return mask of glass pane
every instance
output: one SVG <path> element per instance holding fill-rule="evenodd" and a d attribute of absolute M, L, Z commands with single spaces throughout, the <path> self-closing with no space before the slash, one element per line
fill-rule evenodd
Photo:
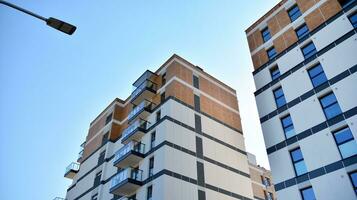
<path fill-rule="evenodd" d="M 294 164 L 295 166 L 296 173 L 298 176 L 306 173 L 307 171 L 306 165 L 305 164 L 303 159 L 302 161 L 300 161 Z"/>
<path fill-rule="evenodd" d="M 273 49 L 269 49 L 268 52 L 268 57 L 271 59 L 275 57 L 276 55 L 276 53 L 275 48 L 271 48 Z"/>
<path fill-rule="evenodd" d="M 293 159 L 294 162 L 300 160 L 304 159 L 303 158 L 302 153 L 300 149 L 301 148 L 297 149 L 293 151 L 291 151 L 291 155 Z"/>
<path fill-rule="evenodd" d="M 321 72 L 323 72 L 322 66 L 320 64 L 308 70 L 309 76 L 312 78 L 319 74 Z"/>
<path fill-rule="evenodd" d="M 295 135 L 294 127 L 292 126 L 290 126 L 286 128 L 285 127 L 284 131 L 287 139 Z"/>
<path fill-rule="evenodd" d="M 340 144 L 351 139 L 353 139 L 353 136 L 349 128 L 344 128 L 346 129 L 343 129 L 334 133 L 334 137 L 335 137 L 337 143 Z"/>
<path fill-rule="evenodd" d="M 312 187 L 305 189 L 301 191 L 303 198 L 303 200 L 316 200 L 316 198 L 313 191 Z"/>
<path fill-rule="evenodd" d="M 281 87 L 279 88 L 275 90 L 274 89 L 274 94 L 275 98 L 276 98 L 280 97 L 284 95 L 282 88 Z"/>
<path fill-rule="evenodd" d="M 357 172 L 353 172 L 355 173 L 350 174 L 351 179 L 354 186 L 355 187 L 357 187 Z"/>
<path fill-rule="evenodd" d="M 337 100 L 334 94 L 332 93 L 329 94 L 320 99 L 321 103 L 323 107 L 324 108 L 336 102 L 337 102 Z"/>
<path fill-rule="evenodd" d="M 289 115 L 287 116 L 286 117 L 282 119 L 283 126 L 284 128 L 289 126 L 293 124 L 292 121 L 291 116 Z"/>
<path fill-rule="evenodd" d="M 330 119 L 342 113 L 342 112 L 338 104 L 336 103 L 332 105 L 331 105 L 328 107 L 324 109 L 324 111 L 326 115 L 327 119 Z"/>
<path fill-rule="evenodd" d="M 308 46 L 303 47 L 302 52 L 303 50 L 304 57 L 307 58 L 313 55 L 316 51 L 316 49 L 313 43 L 312 42 L 307 45 Z"/>
<path fill-rule="evenodd" d="M 304 36 L 308 34 L 309 31 L 307 26 L 305 25 L 307 24 L 304 25 L 298 29 L 296 31 L 298 38 L 300 39 Z"/>
<path fill-rule="evenodd" d="M 355 29 L 357 26 L 357 13 L 355 13 L 355 14 L 349 17 L 349 18 L 351 22 Z"/>
<path fill-rule="evenodd" d="M 327 78 L 325 74 L 323 72 L 321 73 L 312 79 L 313 86 L 316 87 L 323 84 L 323 83 L 327 82 Z"/>
<path fill-rule="evenodd" d="M 352 156 L 356 154 L 357 154 L 357 144 L 355 140 L 351 140 L 351 141 L 345 143 L 341 145 L 339 145 L 339 148 L 343 158 L 347 158 Z"/>
<path fill-rule="evenodd" d="M 286 101 L 284 96 L 282 96 L 277 99 L 276 100 L 277 107 L 279 108 L 287 103 L 286 102 Z"/>

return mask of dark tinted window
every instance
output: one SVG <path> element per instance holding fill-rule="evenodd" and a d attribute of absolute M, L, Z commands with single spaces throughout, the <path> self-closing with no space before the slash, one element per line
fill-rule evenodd
<path fill-rule="evenodd" d="M 319 99 L 325 115 L 327 119 L 330 119 L 342 113 L 341 109 L 334 94 L 334 93 L 330 92 L 332 93 L 330 93 Z"/>
<path fill-rule="evenodd" d="M 109 132 L 107 132 L 103 135 L 102 140 L 102 145 L 106 144 L 108 140 L 109 134 Z"/>
<path fill-rule="evenodd" d="M 149 186 L 147 189 L 147 200 L 152 200 L 152 186 Z"/>
<path fill-rule="evenodd" d="M 310 187 L 300 190 L 301 194 L 303 200 L 316 200 L 316 198 L 313 191 L 312 187 Z"/>
<path fill-rule="evenodd" d="M 278 88 L 273 91 L 276 104 L 278 108 L 279 108 L 285 105 L 286 103 L 285 97 L 283 91 L 281 87 Z"/>
<path fill-rule="evenodd" d="M 105 151 L 104 151 L 100 153 L 98 160 L 98 165 L 102 164 L 103 162 L 104 164 L 105 158 Z"/>
<path fill-rule="evenodd" d="M 313 67 L 308 70 L 309 76 L 311 80 L 314 87 L 316 87 L 326 82 L 327 82 L 327 78 L 323 70 L 321 65 L 319 64 Z"/>
<path fill-rule="evenodd" d="M 317 51 L 313 43 L 314 42 L 310 42 L 310 43 L 303 47 L 302 50 L 303 54 L 305 58 L 306 59 L 314 55 Z"/>
<path fill-rule="evenodd" d="M 112 113 L 106 117 L 106 124 L 108 124 L 112 119 Z"/>
<path fill-rule="evenodd" d="M 270 60 L 276 57 L 277 53 L 274 47 L 271 48 L 267 50 L 267 54 L 269 59 Z"/>
<path fill-rule="evenodd" d="M 193 75 L 193 84 L 195 88 L 199 89 L 199 78 L 197 76 Z"/>
<path fill-rule="evenodd" d="M 333 133 L 335 140 L 341 154 L 342 158 L 347 158 L 353 156 L 357 154 L 357 145 L 356 141 L 355 141 L 351 131 L 348 127 L 347 127 Z"/>
<path fill-rule="evenodd" d="M 261 31 L 261 32 L 263 39 L 264 42 L 268 41 L 271 37 L 270 32 L 267 26 L 266 28 Z"/>
<path fill-rule="evenodd" d="M 300 39 L 302 38 L 309 33 L 309 30 L 306 24 L 303 24 L 303 25 L 296 29 L 295 31 L 299 40 Z"/>
<path fill-rule="evenodd" d="M 154 157 L 151 157 L 149 161 L 149 176 L 150 178 L 153 174 L 154 164 Z"/>
<path fill-rule="evenodd" d="M 200 111 L 200 97 L 196 95 L 194 95 L 194 103 L 195 109 L 196 111 Z"/>
<path fill-rule="evenodd" d="M 355 2 L 357 0 L 339 0 L 340 3 L 343 8 L 345 8 Z"/>
<path fill-rule="evenodd" d="M 97 173 L 94 180 L 94 187 L 98 186 L 100 183 L 101 179 L 102 171 L 101 171 Z"/>
<path fill-rule="evenodd" d="M 272 68 L 271 67 L 270 71 L 272 79 L 273 80 L 274 80 L 280 77 L 280 72 L 278 66 L 276 66 Z"/>

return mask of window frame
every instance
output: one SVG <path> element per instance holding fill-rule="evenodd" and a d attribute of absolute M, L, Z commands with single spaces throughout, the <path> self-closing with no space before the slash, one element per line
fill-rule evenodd
<path fill-rule="evenodd" d="M 301 48 L 302 53 L 304 57 L 304 59 L 308 59 L 309 58 L 316 54 L 317 52 L 316 46 L 314 45 L 313 41 L 311 41 L 305 45 Z M 305 54 L 305 48 L 310 47 L 308 46 L 312 46 L 311 45 L 315 48 L 309 51 Z"/>
<path fill-rule="evenodd" d="M 289 8 L 287 12 L 289 17 L 291 21 L 292 22 L 296 21 L 302 14 L 300 10 L 300 9 L 297 4 L 295 4 Z M 292 11 L 296 8 L 298 9 L 293 13 L 290 12 Z M 297 14 L 298 16 L 295 15 Z"/>
<path fill-rule="evenodd" d="M 342 1 L 338 0 L 339 3 L 342 8 L 345 8 L 349 6 L 354 3 L 355 0 L 353 0 L 347 1 L 349 0 L 341 2 Z M 341 4 L 344 3 L 343 5 Z"/>
<path fill-rule="evenodd" d="M 152 131 L 154 132 L 151 132 L 150 137 L 150 149 L 153 149 L 155 146 L 156 135 L 156 131 Z"/>
<path fill-rule="evenodd" d="M 274 59 L 278 54 L 274 46 L 273 46 L 268 49 L 266 51 L 269 61 L 270 60 Z M 273 52 L 275 53 L 270 56 L 270 53 L 268 53 L 272 51 L 275 51 Z"/>
<path fill-rule="evenodd" d="M 290 114 L 286 115 L 285 116 L 280 118 L 281 123 L 283 130 L 285 138 L 288 139 L 294 137 L 296 135 L 295 132 L 295 130 L 293 122 Z M 288 131 L 285 130 L 289 128 L 291 127 L 294 129 L 292 129 L 294 132 L 294 134 L 292 136 L 288 137 L 287 134 Z M 285 125 L 283 121 L 285 121 L 283 120 L 288 118 L 290 118 L 291 124 L 290 124 L 287 126 L 285 126 Z"/>
<path fill-rule="evenodd" d="M 106 118 L 105 125 L 106 125 L 111 122 L 113 117 L 113 113 L 110 113 L 110 114 L 106 116 Z"/>
<path fill-rule="evenodd" d="M 355 170 L 350 172 L 349 171 L 348 175 L 352 186 L 354 191 L 355 191 L 356 197 L 357 195 L 357 183 L 355 186 L 352 178 L 352 174 L 357 174 L 357 170 Z"/>
<path fill-rule="evenodd" d="M 281 76 L 279 68 L 276 64 L 275 67 L 274 65 L 271 69 L 270 67 L 270 71 L 269 69 L 272 80 L 276 80 L 277 79 Z"/>
<path fill-rule="evenodd" d="M 199 79 L 199 77 L 195 75 L 193 75 L 193 86 L 198 89 L 200 88 Z"/>
<path fill-rule="evenodd" d="M 151 177 L 155 174 L 153 173 L 154 167 L 154 163 L 155 159 L 154 161 L 154 156 L 153 156 L 149 158 L 149 166 L 148 173 L 148 177 Z"/>
<path fill-rule="evenodd" d="M 327 76 L 326 75 L 321 64 L 319 63 L 313 66 L 308 69 L 307 70 L 310 80 L 314 88 L 316 88 L 321 85 L 327 82 L 328 82 Z M 321 75 L 323 75 L 323 77 L 325 80 L 325 81 L 320 83 L 320 84 L 315 85 L 314 79 L 320 76 Z M 321 69 L 321 71 L 313 76 L 312 76 L 310 72 L 315 69 L 317 68 L 320 67 Z"/>
<path fill-rule="evenodd" d="M 330 92 L 318 98 L 324 114 L 327 120 L 333 119 L 334 118 L 343 113 L 340 106 L 339 105 L 337 99 L 335 95 L 331 90 Z M 339 113 L 331 117 L 328 117 L 328 114 L 326 113 L 326 109 L 331 107 L 336 104 L 337 104 L 339 111 Z M 331 95 L 333 95 L 336 100 L 335 102 L 330 104 L 325 107 L 324 106 L 322 102 L 322 98 L 323 99 Z"/>
<path fill-rule="evenodd" d="M 312 186 L 308 186 L 308 187 L 303 188 L 299 190 L 300 192 L 300 193 L 302 200 L 307 200 L 304 198 L 303 191 L 305 191 L 311 189 L 315 198 L 315 200 L 316 200 L 316 197 L 313 189 Z"/>
<path fill-rule="evenodd" d="M 355 12 L 351 14 L 348 16 L 348 18 L 350 22 L 354 28 L 357 28 L 357 12 Z M 356 17 L 356 19 L 355 24 L 351 19 L 353 18 L 351 17 Z"/>
<path fill-rule="evenodd" d="M 146 199 L 148 200 L 152 200 L 153 192 L 153 186 L 151 185 L 150 184 L 147 188 Z M 150 197 L 149 195 L 150 193 Z"/>
<path fill-rule="evenodd" d="M 284 92 L 282 88 L 282 86 L 278 86 L 280 87 L 275 88 L 273 91 L 274 98 L 277 108 L 280 108 L 286 105 L 286 101 Z M 281 99 L 285 100 L 283 101 L 285 102 L 281 105 L 278 104 L 278 100 Z M 276 94 L 277 91 L 280 91 L 281 90 L 282 95 L 278 96 Z"/>
<path fill-rule="evenodd" d="M 300 176 L 304 175 L 308 173 L 306 165 L 304 159 L 302 152 L 300 147 L 298 147 L 294 149 L 289 151 L 289 152 L 293 166 L 295 173 L 296 176 Z M 303 174 L 298 174 L 296 168 L 295 164 L 301 162 L 302 160 L 304 164 L 306 169 L 306 172 L 302 173 Z M 293 152 L 297 151 L 298 150 L 299 150 L 301 154 L 301 156 L 302 158 L 298 160 L 293 161 L 295 160 L 294 159 L 292 153 Z"/>
<path fill-rule="evenodd" d="M 351 130 L 348 126 L 344 126 L 332 132 L 333 137 L 339 152 L 342 159 L 346 159 L 351 157 L 357 155 L 357 154 L 351 155 L 347 157 L 344 157 L 341 151 L 340 146 L 349 142 L 354 141 L 355 141 L 354 137 Z M 342 131 L 347 130 L 347 128 L 350 133 L 352 137 L 351 138 L 340 143 L 337 140 L 336 135 L 337 133 L 341 133 Z"/>
<path fill-rule="evenodd" d="M 263 39 L 264 43 L 270 40 L 271 38 L 271 34 L 268 26 L 266 27 L 265 28 L 261 30 L 261 35 Z"/>
<path fill-rule="evenodd" d="M 307 25 L 305 24 L 307 23 L 305 23 L 301 25 L 297 28 L 295 30 L 296 35 L 299 41 L 301 39 L 310 33 L 310 31 Z M 299 35 L 298 32 L 304 28 L 305 26 L 307 31 L 302 34 Z"/>

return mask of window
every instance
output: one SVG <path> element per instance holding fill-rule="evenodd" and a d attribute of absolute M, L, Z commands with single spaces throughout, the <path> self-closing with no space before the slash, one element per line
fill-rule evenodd
<path fill-rule="evenodd" d="M 153 174 L 154 162 L 154 157 L 151 157 L 149 161 L 149 173 L 148 175 L 150 178 Z"/>
<path fill-rule="evenodd" d="M 104 164 L 105 156 L 105 151 L 104 151 L 100 153 L 98 160 L 98 165 L 102 164 L 103 162 Z"/>
<path fill-rule="evenodd" d="M 327 119 L 330 119 L 342 113 L 342 112 L 335 96 L 333 92 L 330 92 L 330 93 L 326 95 L 319 99 L 321 105 L 323 109 L 325 115 Z"/>
<path fill-rule="evenodd" d="M 162 85 L 165 85 L 166 83 L 166 74 L 165 72 L 162 76 Z"/>
<path fill-rule="evenodd" d="M 94 187 L 98 186 L 100 183 L 101 179 L 102 171 L 101 171 L 97 173 L 94 180 Z"/>
<path fill-rule="evenodd" d="M 160 110 L 156 112 L 156 122 L 158 122 L 161 118 L 161 110 Z"/>
<path fill-rule="evenodd" d="M 265 191 L 265 199 L 268 200 L 273 200 L 273 194 L 271 192 Z"/>
<path fill-rule="evenodd" d="M 276 57 L 277 53 L 274 47 L 271 48 L 267 50 L 267 54 L 269 59 L 270 60 Z"/>
<path fill-rule="evenodd" d="M 109 131 L 105 133 L 102 138 L 102 144 L 100 145 L 103 145 L 107 143 L 109 135 Z"/>
<path fill-rule="evenodd" d="M 307 170 L 302 153 L 300 148 L 298 148 L 294 150 L 290 152 L 290 153 L 294 167 L 296 175 L 299 176 L 304 174 L 307 173 Z"/>
<path fill-rule="evenodd" d="M 291 20 L 291 22 L 295 21 L 297 18 L 301 16 L 301 13 L 298 6 L 296 5 L 295 5 L 290 9 L 289 8 L 288 13 Z"/>
<path fill-rule="evenodd" d="M 278 66 L 276 66 L 270 69 L 270 73 L 272 78 L 272 80 L 274 80 L 280 77 L 280 72 Z"/>
<path fill-rule="evenodd" d="M 280 87 L 278 88 L 273 91 L 275 100 L 277 107 L 278 108 L 279 108 L 285 105 L 286 103 L 285 97 L 283 92 L 282 87 Z"/>
<path fill-rule="evenodd" d="M 151 149 L 155 147 L 156 132 L 154 130 L 151 134 L 151 135 L 150 147 Z"/>
<path fill-rule="evenodd" d="M 195 109 L 196 111 L 200 111 L 200 97 L 196 95 L 194 95 L 194 103 Z"/>
<path fill-rule="evenodd" d="M 98 200 L 98 194 L 94 194 L 91 198 L 91 200 Z"/>
<path fill-rule="evenodd" d="M 104 124 L 108 124 L 112 119 L 112 113 L 106 117 L 106 123 Z"/>
<path fill-rule="evenodd" d="M 152 200 L 152 185 L 148 187 L 147 190 L 147 200 Z"/>
<path fill-rule="evenodd" d="M 261 31 L 261 32 L 263 39 L 264 42 L 268 41 L 271 37 L 270 32 L 267 26 L 266 28 Z"/>
<path fill-rule="evenodd" d="M 350 16 L 349 17 L 350 22 L 351 22 L 354 28 L 357 28 L 357 12 L 356 12 Z"/>
<path fill-rule="evenodd" d="M 322 68 L 321 64 L 319 64 L 315 66 L 309 69 L 308 68 L 308 73 L 314 87 L 317 87 L 322 84 L 326 82 L 327 82 L 327 78 Z"/>
<path fill-rule="evenodd" d="M 165 98 L 165 92 L 163 92 L 160 97 L 160 101 L 161 103 L 164 102 Z"/>
<path fill-rule="evenodd" d="M 354 190 L 356 195 L 357 195 L 357 171 L 350 173 L 349 176 L 351 180 L 353 187 Z"/>
<path fill-rule="evenodd" d="M 310 42 L 310 43 L 303 47 L 302 50 L 305 60 L 306 59 L 314 55 L 317 51 L 313 43 L 314 42 Z"/>
<path fill-rule="evenodd" d="M 271 186 L 270 179 L 267 177 L 261 176 L 262 182 L 263 185 L 267 187 L 270 186 Z"/>
<path fill-rule="evenodd" d="M 306 24 L 301 25 L 299 28 L 298 27 L 295 31 L 298 38 L 299 39 L 303 38 L 305 35 L 309 34 L 309 30 Z"/>
<path fill-rule="evenodd" d="M 312 187 L 307 187 L 309 188 L 301 189 L 300 192 L 303 200 L 316 200 L 316 198 L 313 191 Z"/>
<path fill-rule="evenodd" d="M 337 0 L 340 2 L 341 6 L 341 7 L 345 8 L 350 5 L 354 3 L 356 0 Z"/>
<path fill-rule="evenodd" d="M 347 158 L 355 155 L 356 153 L 357 155 L 357 145 L 356 141 L 355 141 L 351 131 L 348 127 L 346 127 L 341 130 L 337 131 L 333 133 L 335 140 L 336 143 L 339 149 L 342 158 Z"/>
<path fill-rule="evenodd" d="M 199 89 L 199 78 L 197 76 L 193 75 L 193 86 L 198 89 Z"/>
<path fill-rule="evenodd" d="M 283 128 L 286 139 L 290 138 L 295 135 L 295 133 L 293 123 L 290 115 L 287 116 L 281 119 L 281 121 Z"/>

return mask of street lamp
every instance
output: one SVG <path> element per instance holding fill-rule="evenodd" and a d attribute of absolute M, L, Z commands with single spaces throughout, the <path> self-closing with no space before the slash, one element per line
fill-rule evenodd
<path fill-rule="evenodd" d="M 75 26 L 60 20 L 55 18 L 50 17 L 48 19 L 44 17 L 32 12 L 15 5 L 5 1 L 0 1 L 0 3 L 15 9 L 32 16 L 46 22 L 47 25 L 51 27 L 69 35 L 71 35 L 75 32 L 76 28 Z"/>

